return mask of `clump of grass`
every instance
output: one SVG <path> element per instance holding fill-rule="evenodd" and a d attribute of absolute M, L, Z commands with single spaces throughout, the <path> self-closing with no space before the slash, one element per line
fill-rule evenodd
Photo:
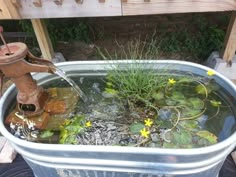
<path fill-rule="evenodd" d="M 149 59 L 157 59 L 159 56 L 159 42 L 157 38 L 155 37 L 155 31 L 152 35 L 152 36 L 147 36 L 143 39 L 140 37 L 134 39 L 128 42 L 126 43 L 128 44 L 120 44 L 117 40 L 116 43 L 118 50 L 112 53 L 110 52 L 106 49 L 102 49 L 98 47 L 97 48 L 98 55 L 103 59 L 106 60 L 111 59 L 115 60 L 120 59 L 142 60 Z"/>

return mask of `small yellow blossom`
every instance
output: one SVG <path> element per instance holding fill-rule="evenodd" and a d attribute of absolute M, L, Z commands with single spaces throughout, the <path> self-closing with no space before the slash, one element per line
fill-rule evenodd
<path fill-rule="evenodd" d="M 176 82 L 177 81 L 173 79 L 169 79 L 168 82 L 169 84 L 174 85 Z"/>
<path fill-rule="evenodd" d="M 153 123 L 153 121 L 149 118 L 144 120 L 145 124 L 145 126 L 151 127 L 151 126 Z"/>
<path fill-rule="evenodd" d="M 212 76 L 215 75 L 215 71 L 213 70 L 208 70 L 207 73 L 208 76 Z"/>
<path fill-rule="evenodd" d="M 92 125 L 91 121 L 87 121 L 85 125 L 87 126 L 85 127 L 91 127 Z"/>
<path fill-rule="evenodd" d="M 142 137 L 148 138 L 148 137 L 150 133 L 150 131 L 149 131 L 144 128 L 141 130 L 140 129 L 141 136 L 144 136 Z"/>

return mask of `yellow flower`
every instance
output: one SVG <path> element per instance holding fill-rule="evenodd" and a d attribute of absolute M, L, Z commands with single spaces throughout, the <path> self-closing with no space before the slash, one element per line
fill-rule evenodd
<path fill-rule="evenodd" d="M 87 121 L 85 125 L 87 126 L 85 127 L 91 127 L 92 125 L 91 121 Z"/>
<path fill-rule="evenodd" d="M 208 70 L 207 73 L 208 76 L 212 76 L 215 75 L 215 71 L 213 70 Z"/>
<path fill-rule="evenodd" d="M 146 119 L 144 120 L 145 124 L 145 126 L 152 127 L 150 126 L 154 123 L 153 122 L 152 120 L 148 118 L 149 119 Z"/>
<path fill-rule="evenodd" d="M 177 81 L 173 79 L 169 79 L 168 82 L 169 84 L 174 85 L 176 82 Z"/>
<path fill-rule="evenodd" d="M 141 130 L 140 129 L 141 136 L 146 137 L 144 138 L 148 138 L 148 134 L 149 136 L 150 132 L 144 128 Z"/>

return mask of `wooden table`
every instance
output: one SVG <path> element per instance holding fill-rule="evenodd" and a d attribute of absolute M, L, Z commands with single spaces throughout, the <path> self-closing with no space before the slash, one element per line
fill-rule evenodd
<path fill-rule="evenodd" d="M 54 53 L 49 36 L 48 35 L 47 29 L 43 21 L 44 18 L 57 18 L 80 17 L 116 16 L 140 15 L 157 14 L 185 13 L 196 12 L 209 12 L 232 11 L 232 14 L 225 39 L 224 47 L 221 52 L 222 58 L 228 62 L 230 62 L 235 54 L 236 48 L 236 0 L 0 0 L 0 19 L 31 19 L 33 26 L 43 57 L 50 60 L 54 57 Z"/>

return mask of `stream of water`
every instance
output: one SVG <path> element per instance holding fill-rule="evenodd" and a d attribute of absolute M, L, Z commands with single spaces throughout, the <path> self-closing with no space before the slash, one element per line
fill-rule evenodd
<path fill-rule="evenodd" d="M 83 101 L 83 102 L 87 102 L 87 97 L 84 93 L 80 88 L 71 78 L 67 77 L 66 73 L 62 70 L 60 68 L 56 67 L 56 69 L 55 74 L 56 74 L 62 78 L 70 84 L 71 86 L 78 94 Z"/>

